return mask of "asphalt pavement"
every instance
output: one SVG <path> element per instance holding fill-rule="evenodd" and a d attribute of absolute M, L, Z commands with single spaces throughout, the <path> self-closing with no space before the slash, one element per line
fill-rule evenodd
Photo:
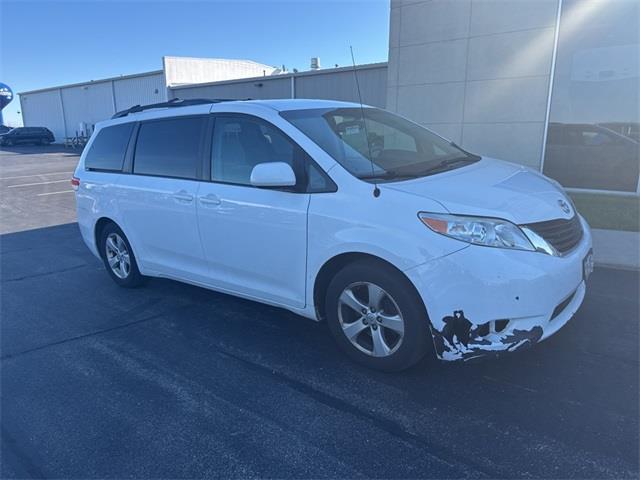
<path fill-rule="evenodd" d="M 54 173 L 36 181 L 8 177 L 72 170 L 77 157 L 25 148 L 0 152 L 0 222 L 4 235 L 0 236 L 1 478 L 120 478 L 267 478 L 450 478 L 455 477 L 638 478 L 639 419 L 639 272 L 597 268 L 590 280 L 586 300 L 574 319 L 557 335 L 529 350 L 472 364 L 446 364 L 425 360 L 405 373 L 385 374 L 368 370 L 351 363 L 334 345 L 326 326 L 271 307 L 171 281 L 154 279 L 135 291 L 118 288 L 82 242 L 72 214 L 73 194 L 52 193 L 44 203 L 37 194 L 66 190 L 64 182 L 8 188 L 18 183 L 38 183 L 56 180 Z"/>

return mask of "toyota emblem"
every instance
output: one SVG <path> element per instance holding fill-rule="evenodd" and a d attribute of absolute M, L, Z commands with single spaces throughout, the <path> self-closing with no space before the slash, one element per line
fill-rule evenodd
<path fill-rule="evenodd" d="M 560 199 L 559 198 L 558 203 L 560 207 L 564 213 L 569 214 L 571 211 L 571 209 L 568 203 L 562 199 Z"/>

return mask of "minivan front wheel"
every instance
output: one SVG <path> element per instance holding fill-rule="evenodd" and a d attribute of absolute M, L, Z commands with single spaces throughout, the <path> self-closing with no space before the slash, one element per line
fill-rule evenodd
<path fill-rule="evenodd" d="M 140 273 L 137 266 L 136 260 L 130 245 L 123 232 L 117 225 L 110 223 L 104 227 L 100 236 L 101 253 L 105 267 L 113 280 L 119 285 L 123 287 L 133 288 L 142 284 L 144 278 Z"/>
<path fill-rule="evenodd" d="M 397 371 L 407 368 L 420 360 L 429 349 L 430 342 L 427 317 L 421 300 L 408 280 L 400 272 L 381 262 L 363 261 L 348 265 L 335 276 L 328 287 L 326 301 L 326 309 L 328 325 L 339 346 L 354 360 L 368 367 L 386 371 Z"/>

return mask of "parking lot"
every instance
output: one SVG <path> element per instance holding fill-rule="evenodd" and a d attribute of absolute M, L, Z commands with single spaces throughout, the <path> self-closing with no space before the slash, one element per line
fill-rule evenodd
<path fill-rule="evenodd" d="M 0 219 L 0 234 L 74 222 L 75 218 L 75 206 L 70 181 L 73 172 L 78 161 L 78 153 L 72 150 L 55 145 L 46 147 L 38 146 L 0 147 Z"/>
<path fill-rule="evenodd" d="M 54 147 L 25 147 L 0 151 L 1 345 L 1 477 L 125 478 L 134 477 L 423 478 L 477 477 L 638 478 L 639 346 L 638 271 L 595 268 L 584 304 L 574 319 L 555 336 L 528 351 L 471 364 L 441 364 L 425 361 L 401 374 L 381 374 L 354 365 L 339 352 L 324 326 L 285 311 L 167 280 L 152 280 L 138 290 L 119 289 L 83 244 L 74 221 L 74 199 L 68 182 L 78 157 Z"/>

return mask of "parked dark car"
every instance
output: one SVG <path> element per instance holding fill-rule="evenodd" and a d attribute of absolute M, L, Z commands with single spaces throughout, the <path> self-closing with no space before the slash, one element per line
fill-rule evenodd
<path fill-rule="evenodd" d="M 36 144 L 43 145 L 52 143 L 55 139 L 51 131 L 45 127 L 17 127 L 4 134 L 0 135 L 0 145 L 4 146 L 8 146 L 22 144 Z"/>
<path fill-rule="evenodd" d="M 11 129 L 11 127 L 8 127 L 4 125 L 0 125 L 0 134 L 4 134 L 10 131 Z"/>

